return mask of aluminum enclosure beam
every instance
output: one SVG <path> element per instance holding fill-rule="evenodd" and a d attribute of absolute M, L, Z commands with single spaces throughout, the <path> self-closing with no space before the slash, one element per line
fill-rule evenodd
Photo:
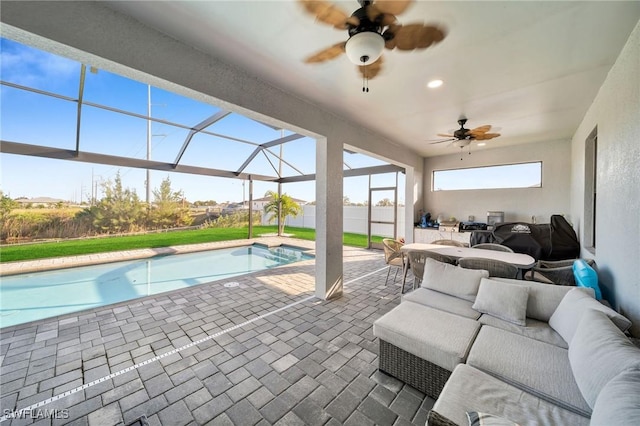
<path fill-rule="evenodd" d="M 240 167 L 236 173 L 240 174 L 251 162 L 262 150 L 275 146 L 280 145 L 287 142 L 299 139 L 304 137 L 304 135 L 297 134 L 293 134 L 288 136 L 281 138 L 268 142 L 261 144 L 254 150 Z"/>
<path fill-rule="evenodd" d="M 402 172 L 404 173 L 405 169 L 399 166 L 393 165 L 382 165 L 380 166 L 375 166 L 360 168 L 345 170 L 343 170 L 343 177 L 352 177 L 369 175 Z M 307 174 L 309 175 L 287 177 L 275 180 L 280 183 L 289 183 L 316 180 L 316 174 Z"/>
<path fill-rule="evenodd" d="M 73 161 L 102 164 L 117 166 L 164 171 L 229 178 L 236 178 L 248 180 L 252 179 L 254 180 L 276 182 L 278 177 L 242 173 L 240 174 L 230 171 L 201 167 L 182 165 L 175 166 L 173 163 L 169 163 L 149 160 L 131 158 L 102 154 L 86 152 L 50 147 L 26 144 L 0 140 L 0 152 L 4 153 Z"/>
<path fill-rule="evenodd" d="M 198 133 L 220 120 L 231 114 L 231 112 L 222 110 L 217 113 L 206 119 L 192 128 L 189 132 L 178 154 L 174 163 L 176 167 L 177 166 L 185 152 L 194 135 Z"/>
<path fill-rule="evenodd" d="M 137 168 L 219 177 L 282 183 L 288 183 L 310 181 L 316 180 L 316 174 L 279 178 L 275 176 L 260 175 L 185 165 L 175 165 L 171 163 L 94 153 L 51 147 L 20 143 L 10 141 L 0 140 L 0 152 L 3 153 L 72 161 L 110 165 L 115 166 Z M 404 172 L 402 167 L 394 165 L 381 165 L 347 170 L 343 170 L 343 177 L 352 177 L 377 174 Z"/>

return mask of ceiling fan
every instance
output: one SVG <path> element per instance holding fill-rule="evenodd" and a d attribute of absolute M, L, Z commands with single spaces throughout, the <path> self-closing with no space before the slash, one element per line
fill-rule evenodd
<path fill-rule="evenodd" d="M 423 49 L 443 40 L 446 34 L 441 27 L 419 23 L 403 25 L 398 22 L 395 15 L 402 13 L 412 4 L 414 0 L 357 0 L 361 7 L 353 12 L 350 16 L 337 6 L 327 1 L 321 0 L 297 0 L 307 12 L 315 16 L 318 21 L 331 25 L 337 29 L 347 29 L 349 36 L 348 40 L 337 43 L 306 58 L 305 63 L 319 63 L 334 59 L 344 53 L 358 68 L 363 77 L 363 92 L 368 92 L 368 80 L 376 77 L 381 72 L 383 60 L 381 56 L 384 48 L 389 49 L 408 50 Z"/>
<path fill-rule="evenodd" d="M 454 131 L 453 134 L 438 134 L 436 135 L 446 139 L 432 141 L 431 144 L 437 144 L 447 142 L 455 142 L 455 146 L 463 147 L 469 145 L 474 140 L 489 140 L 500 136 L 500 133 L 488 133 L 492 126 L 490 125 L 485 125 L 471 129 L 463 128 L 467 121 L 466 117 L 458 120 L 458 124 L 461 126 L 460 129 Z"/>

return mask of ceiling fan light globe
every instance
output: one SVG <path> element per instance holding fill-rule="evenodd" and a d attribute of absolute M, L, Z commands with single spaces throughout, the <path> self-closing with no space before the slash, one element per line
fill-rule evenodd
<path fill-rule="evenodd" d="M 368 65 L 378 60 L 383 52 L 385 41 L 380 33 L 369 31 L 364 31 L 350 37 L 346 43 L 345 50 L 347 56 L 351 62 L 357 65 Z"/>

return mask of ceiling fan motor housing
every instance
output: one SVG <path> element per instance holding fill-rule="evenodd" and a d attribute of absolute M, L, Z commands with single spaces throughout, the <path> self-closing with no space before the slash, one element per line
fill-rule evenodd
<path fill-rule="evenodd" d="M 353 12 L 351 16 L 358 18 L 360 24 L 356 26 L 354 25 L 348 24 L 348 30 L 349 36 L 353 36 L 361 32 L 369 31 L 374 32 L 380 34 L 382 29 L 380 24 L 370 20 L 367 13 L 366 6 L 360 8 Z"/>
<path fill-rule="evenodd" d="M 469 129 L 467 129 L 462 128 L 455 131 L 454 134 L 455 137 L 460 140 L 468 139 L 472 139 L 473 138 L 472 135 L 468 134 Z"/>
<path fill-rule="evenodd" d="M 465 118 L 458 120 L 458 124 L 462 127 L 454 132 L 454 137 L 455 137 L 459 140 L 464 140 L 473 139 L 472 135 L 468 133 L 470 129 L 465 129 L 464 126 L 468 120 Z"/>

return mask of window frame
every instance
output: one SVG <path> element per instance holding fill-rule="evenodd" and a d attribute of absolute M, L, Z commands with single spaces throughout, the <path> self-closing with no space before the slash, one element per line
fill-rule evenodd
<path fill-rule="evenodd" d="M 532 161 L 509 163 L 479 166 L 463 167 L 448 169 L 436 169 L 432 170 L 431 179 L 431 192 L 438 192 L 463 191 L 491 190 L 518 189 L 539 189 L 543 187 L 543 160 L 538 160 L 536 161 Z M 446 172 L 462 170 L 495 168 L 522 165 L 529 165 L 532 164 L 539 164 L 540 176 L 539 185 L 533 186 L 522 186 L 500 187 L 485 187 L 469 188 L 447 189 L 435 189 L 436 183 L 436 173 L 441 172 Z"/>

